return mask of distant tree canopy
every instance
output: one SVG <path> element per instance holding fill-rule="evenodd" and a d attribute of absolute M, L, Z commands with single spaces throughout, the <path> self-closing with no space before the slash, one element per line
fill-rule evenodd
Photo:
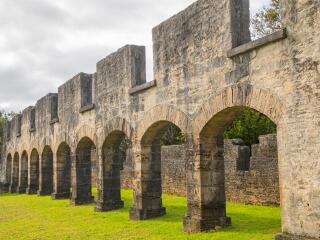
<path fill-rule="evenodd" d="M 7 113 L 5 112 L 0 110 L 0 156 L 1 158 L 3 144 L 4 136 L 4 129 L 6 121 L 11 119 L 14 115 L 15 115 L 17 114 L 13 112 Z"/>
<path fill-rule="evenodd" d="M 259 136 L 273 133 L 276 133 L 276 125 L 267 117 L 259 112 L 252 109 L 245 109 L 233 122 L 226 130 L 224 134 L 225 139 L 230 139 L 241 138 L 248 145 L 255 144 L 259 142 Z"/>
<path fill-rule="evenodd" d="M 0 111 L 0 158 L 2 155 L 2 151 L 4 136 L 4 128 L 6 120 L 6 117 L 4 113 Z"/>
<path fill-rule="evenodd" d="M 280 0 L 271 0 L 271 3 L 269 7 L 265 7 L 254 15 L 251 20 L 251 31 L 252 37 L 253 39 L 257 39 L 272 33 L 282 28 L 280 10 Z"/>
<path fill-rule="evenodd" d="M 178 127 L 174 125 L 170 125 L 162 136 L 160 140 L 161 141 L 161 145 L 167 146 L 170 145 L 179 145 L 184 143 L 185 141 L 185 137 L 182 131 Z"/>
<path fill-rule="evenodd" d="M 267 117 L 261 113 L 253 109 L 248 108 L 243 111 L 240 115 L 236 117 L 229 127 L 225 130 L 224 135 L 224 139 L 234 139 L 239 138 L 243 140 L 246 145 L 250 145 L 255 144 L 259 142 L 259 136 L 269 134 L 276 133 L 276 125 Z M 164 133 L 161 139 L 161 144 L 165 146 L 172 145 L 179 145 L 185 143 L 185 137 L 181 130 L 177 127 L 175 125 L 171 125 Z"/>

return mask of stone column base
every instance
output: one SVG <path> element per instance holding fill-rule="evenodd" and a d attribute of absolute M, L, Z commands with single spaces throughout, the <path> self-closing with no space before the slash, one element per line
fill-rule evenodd
<path fill-rule="evenodd" d="M 94 198 L 95 197 L 91 196 L 87 198 L 71 198 L 71 205 L 76 206 L 89 204 L 94 202 Z"/>
<path fill-rule="evenodd" d="M 27 193 L 26 192 L 26 187 L 19 187 L 21 186 L 17 187 L 16 193 L 23 194 Z"/>
<path fill-rule="evenodd" d="M 52 194 L 50 190 L 44 191 L 46 190 L 38 190 L 37 193 L 38 196 L 50 196 Z"/>
<path fill-rule="evenodd" d="M 320 238 L 314 238 L 302 236 L 288 234 L 286 233 L 282 233 L 284 234 L 280 234 L 275 237 L 275 240 L 319 240 Z"/>
<path fill-rule="evenodd" d="M 143 220 L 160 217 L 166 214 L 166 210 L 165 208 L 153 209 L 152 210 L 146 209 L 138 209 L 132 208 L 130 211 L 130 220 L 133 220 L 138 221 Z"/>
<path fill-rule="evenodd" d="M 27 188 L 26 190 L 26 194 L 33 195 L 33 194 L 37 194 L 37 189 L 30 187 L 32 188 Z"/>
<path fill-rule="evenodd" d="M 123 201 L 109 202 L 102 202 L 98 201 L 96 204 L 95 209 L 96 212 L 104 212 L 120 209 L 124 207 L 124 203 Z"/>
<path fill-rule="evenodd" d="M 9 193 L 14 194 L 12 193 L 17 193 L 17 186 L 11 185 L 9 187 Z"/>
<path fill-rule="evenodd" d="M 8 193 L 9 191 L 9 185 L 7 184 L 0 183 L 0 194 Z"/>
<path fill-rule="evenodd" d="M 184 231 L 188 233 L 193 233 L 198 232 L 207 231 L 215 229 L 218 229 L 226 227 L 231 226 L 231 218 L 229 217 L 224 217 L 217 220 L 209 219 L 201 219 L 191 218 L 190 216 L 186 216 L 183 220 Z"/>
<path fill-rule="evenodd" d="M 51 194 L 51 198 L 54 200 L 66 199 L 70 199 L 70 194 L 71 196 L 70 192 L 65 192 L 67 193 L 55 193 Z"/>

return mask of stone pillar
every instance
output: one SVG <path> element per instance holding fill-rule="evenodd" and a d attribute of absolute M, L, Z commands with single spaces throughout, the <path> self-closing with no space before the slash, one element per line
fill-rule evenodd
<path fill-rule="evenodd" d="M 20 159 L 19 164 L 19 183 L 17 189 L 17 193 L 26 193 L 26 191 L 28 184 L 28 158 L 27 153 L 23 153 Z"/>
<path fill-rule="evenodd" d="M 70 148 L 66 145 L 59 147 L 59 148 L 56 155 L 53 155 L 54 182 L 53 187 L 52 199 L 56 200 L 61 199 L 66 199 L 70 198 L 71 182 L 71 153 Z"/>
<path fill-rule="evenodd" d="M 16 193 L 17 187 L 18 187 L 19 179 L 19 155 L 16 153 L 14 156 L 12 163 L 11 174 L 11 176 L 9 190 L 10 193 Z"/>
<path fill-rule="evenodd" d="M 121 156 L 118 145 L 115 147 L 111 147 L 103 149 L 105 157 L 104 157 L 99 154 L 99 172 L 98 189 L 98 193 L 96 205 L 95 210 L 99 212 L 112 210 L 119 209 L 124 207 L 124 203 L 121 199 L 121 183 L 120 179 L 121 161 Z"/>
<path fill-rule="evenodd" d="M 29 194 L 36 194 L 38 190 L 39 186 L 39 155 L 36 150 L 33 150 L 30 156 L 30 158 L 28 164 L 28 188 L 26 189 L 26 193 Z"/>
<path fill-rule="evenodd" d="M 184 230 L 189 233 L 209 230 L 229 226 L 231 223 L 231 219 L 226 216 L 226 203 L 224 179 L 223 139 L 223 135 L 218 135 L 220 136 L 200 140 L 200 144 L 195 144 L 194 156 L 194 160 L 190 160 L 187 169 L 187 189 L 188 207 L 186 216 L 184 219 Z"/>
<path fill-rule="evenodd" d="M 39 184 L 39 188 L 38 193 L 37 191 L 38 196 L 42 196 L 51 195 L 53 191 L 53 155 L 52 151 L 48 151 L 43 154 L 42 155 L 40 159 L 40 171 Z"/>
<path fill-rule="evenodd" d="M 77 150 L 76 154 L 71 157 L 72 161 L 71 174 L 71 182 L 72 186 L 71 203 L 73 205 L 80 205 L 87 204 L 92 202 L 94 198 L 92 195 L 91 187 L 92 189 L 91 180 L 91 148 L 82 148 Z"/>
<path fill-rule="evenodd" d="M 141 146 L 134 146 L 134 165 L 135 163 L 133 185 L 134 189 L 133 206 L 130 212 L 130 220 L 141 220 L 153 218 L 162 216 L 166 213 L 166 209 L 162 205 L 162 197 L 161 174 L 161 149 L 160 140 L 154 140 L 151 145 L 144 144 Z"/>
<path fill-rule="evenodd" d="M 4 161 L 5 161 L 5 165 L 2 166 L 5 167 L 5 172 L 4 170 L 5 177 L 4 182 L 1 187 L 1 182 L 0 185 L 0 192 L 3 193 L 7 193 L 9 192 L 9 188 L 11 183 L 12 165 L 12 158 L 10 154 Z"/>

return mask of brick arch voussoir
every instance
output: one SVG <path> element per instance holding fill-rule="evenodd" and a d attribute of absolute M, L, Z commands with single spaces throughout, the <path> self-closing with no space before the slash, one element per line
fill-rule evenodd
<path fill-rule="evenodd" d="M 82 125 L 84 126 L 79 127 L 77 131 L 76 132 L 74 140 L 71 144 L 72 145 L 69 145 L 72 151 L 75 152 L 76 149 L 78 145 L 81 140 L 82 139 L 86 137 L 89 138 L 94 144 L 96 148 L 97 146 L 97 137 L 96 130 L 93 128 L 87 125 Z"/>
<path fill-rule="evenodd" d="M 107 122 L 102 130 L 97 133 L 97 140 L 99 148 L 101 150 L 106 139 L 112 132 L 116 131 L 120 131 L 124 133 L 131 141 L 132 139 L 134 134 L 134 130 L 131 124 L 126 119 L 118 117 L 115 118 Z"/>
<path fill-rule="evenodd" d="M 190 131 L 191 121 L 192 121 L 190 116 L 186 113 L 178 109 L 173 106 L 167 105 L 159 105 L 155 107 L 154 107 L 144 114 L 143 118 L 139 121 L 136 130 L 136 136 L 138 141 L 142 141 L 141 140 L 146 131 L 155 123 L 161 121 L 166 121 L 170 122 L 174 124 L 178 127 L 184 132 L 187 133 Z"/>
<path fill-rule="evenodd" d="M 36 148 L 38 151 L 39 155 L 41 155 L 43 151 L 46 146 L 49 146 L 52 150 L 53 151 L 54 146 L 54 142 L 52 138 L 50 137 L 44 137 Z"/>
<path fill-rule="evenodd" d="M 198 136 L 203 128 L 209 121 L 214 116 L 225 109 L 235 107 L 246 107 L 254 109 L 262 113 L 271 119 L 275 124 L 279 123 L 282 118 L 283 112 L 283 105 L 281 100 L 274 94 L 269 90 L 260 89 L 248 84 L 241 83 L 229 86 L 218 93 L 212 96 L 204 102 L 198 111 L 194 115 L 193 119 L 194 119 L 192 128 L 194 136 Z"/>
<path fill-rule="evenodd" d="M 66 143 L 71 149 L 71 144 L 72 146 L 73 142 L 75 142 L 70 136 L 67 132 L 64 132 L 60 133 L 54 141 L 52 145 L 51 149 L 54 153 L 58 153 L 57 152 L 62 143 Z"/>

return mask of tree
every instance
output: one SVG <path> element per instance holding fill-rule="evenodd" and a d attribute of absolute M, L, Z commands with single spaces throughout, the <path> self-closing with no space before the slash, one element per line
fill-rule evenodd
<path fill-rule="evenodd" d="M 4 113 L 0 111 L 0 164 L 1 162 L 2 152 L 4 137 L 4 129 L 6 121 L 6 118 Z"/>
<path fill-rule="evenodd" d="M 233 122 L 226 130 L 224 134 L 225 139 L 231 139 L 240 138 L 244 140 L 245 144 L 250 145 L 258 143 L 259 136 L 267 134 L 276 133 L 276 125 L 267 117 L 259 112 L 252 109 L 245 109 Z"/>
<path fill-rule="evenodd" d="M 6 122 L 11 119 L 17 114 L 13 112 L 7 113 L 5 112 L 0 110 L 0 159 L 1 157 L 2 152 L 4 137 L 4 131 Z"/>
<path fill-rule="evenodd" d="M 166 130 L 162 136 L 160 140 L 161 141 L 161 145 L 167 146 L 170 145 L 179 145 L 184 143 L 185 141 L 185 137 L 182 131 L 178 127 L 174 125 L 170 125 Z"/>
<path fill-rule="evenodd" d="M 255 14 L 251 20 L 251 29 L 252 37 L 253 39 L 257 39 L 270 34 L 282 28 L 280 12 L 280 0 L 271 0 L 271 3 L 269 7 L 265 7 L 260 11 Z"/>

